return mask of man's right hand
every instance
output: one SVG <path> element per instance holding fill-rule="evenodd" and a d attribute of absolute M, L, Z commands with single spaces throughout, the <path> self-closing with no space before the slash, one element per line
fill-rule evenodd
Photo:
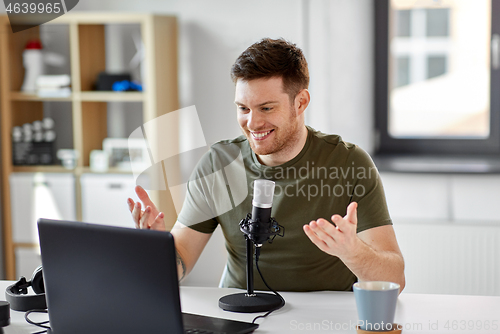
<path fill-rule="evenodd" d="M 130 198 L 128 198 L 127 202 L 134 221 L 137 228 L 144 229 L 152 229 L 156 230 L 165 231 L 166 229 L 164 221 L 164 213 L 159 211 L 149 197 L 146 191 L 140 186 L 136 186 L 135 191 L 140 200 L 145 208 L 146 209 L 142 210 L 142 206 L 140 202 L 135 202 Z"/>

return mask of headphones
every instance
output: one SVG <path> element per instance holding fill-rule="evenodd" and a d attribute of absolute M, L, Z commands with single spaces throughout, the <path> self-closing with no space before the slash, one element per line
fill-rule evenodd
<path fill-rule="evenodd" d="M 47 309 L 44 283 L 43 279 L 42 266 L 37 267 L 35 270 L 30 281 L 27 281 L 25 277 L 21 277 L 16 283 L 6 288 L 5 295 L 6 299 L 10 304 L 11 309 L 17 311 L 28 311 L 36 309 Z M 28 288 L 31 286 L 36 295 L 28 295 Z"/>

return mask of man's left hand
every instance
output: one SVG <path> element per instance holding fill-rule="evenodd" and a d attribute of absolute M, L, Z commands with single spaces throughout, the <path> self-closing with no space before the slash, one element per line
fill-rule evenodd
<path fill-rule="evenodd" d="M 357 236 L 357 202 L 352 202 L 347 208 L 347 214 L 343 217 L 337 214 L 331 217 L 333 224 L 325 219 L 321 218 L 303 226 L 304 231 L 309 238 L 318 248 L 326 253 L 343 259 L 350 255 L 351 256 L 356 254 L 356 249 L 359 242 L 363 242 Z"/>

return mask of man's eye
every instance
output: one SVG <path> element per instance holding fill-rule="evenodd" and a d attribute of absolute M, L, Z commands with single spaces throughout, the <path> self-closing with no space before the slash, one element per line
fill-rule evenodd
<path fill-rule="evenodd" d="M 273 109 L 270 107 L 264 107 L 263 106 L 262 111 L 269 111 Z"/>
<path fill-rule="evenodd" d="M 242 112 L 247 112 L 248 110 L 248 108 L 240 106 L 237 108 Z"/>

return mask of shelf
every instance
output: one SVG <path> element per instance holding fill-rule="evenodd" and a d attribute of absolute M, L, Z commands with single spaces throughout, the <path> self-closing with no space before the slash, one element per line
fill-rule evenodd
<path fill-rule="evenodd" d="M 60 165 L 49 165 L 45 166 L 39 165 L 35 165 L 37 166 L 14 166 L 13 168 L 13 172 L 17 172 L 38 173 L 36 172 L 45 173 L 71 173 L 75 171 L 67 169 Z"/>
<path fill-rule="evenodd" d="M 89 92 L 74 93 L 75 99 L 83 101 L 104 102 L 140 102 L 144 101 L 144 93 L 140 92 L 93 92 L 89 91 Z"/>
<path fill-rule="evenodd" d="M 72 101 L 72 96 L 66 97 L 39 97 L 39 96 L 35 94 L 31 94 L 20 92 L 11 92 L 10 96 L 12 101 Z"/>
<path fill-rule="evenodd" d="M 70 24 L 76 21 L 80 24 L 101 24 L 104 22 L 108 24 L 112 23 L 123 24 L 143 24 L 152 21 L 153 15 L 146 13 L 123 12 L 119 13 L 114 13 L 110 16 L 108 13 L 96 12 L 71 12 L 71 16 L 65 15 L 60 16 L 55 19 L 48 22 L 45 24 Z"/>
<path fill-rule="evenodd" d="M 10 96 L 12 101 L 67 101 L 71 102 L 72 100 L 92 102 L 143 102 L 145 98 L 145 94 L 142 92 L 97 92 L 89 91 L 87 92 L 73 93 L 71 96 L 58 98 L 59 97 L 40 97 L 35 94 L 31 94 L 20 92 L 11 92 Z"/>
<path fill-rule="evenodd" d="M 68 13 L 49 22 L 44 27 L 50 26 L 50 33 L 57 32 L 57 45 L 52 45 L 52 51 L 63 54 L 68 61 L 67 66 L 56 71 L 71 75 L 71 95 L 67 97 L 39 97 L 36 93 L 28 94 L 21 91 L 25 75 L 22 55 L 29 40 L 45 36 L 47 32 L 43 27 L 36 27 L 13 34 L 7 15 L 0 14 L 0 142 L 1 162 L 0 171 L 1 195 L 1 230 L 3 253 L 2 263 L 5 270 L 5 278 L 14 280 L 16 276 L 16 250 L 35 245 L 19 243 L 13 239 L 13 232 L 21 225 L 18 220 L 14 226 L 12 209 L 19 203 L 27 210 L 31 210 L 24 197 L 13 204 L 10 181 L 12 173 L 45 173 L 51 177 L 74 178 L 74 187 L 71 191 L 75 198 L 74 220 L 83 220 L 83 206 L 81 177 L 85 174 L 103 175 L 120 174 L 126 179 L 134 173 L 111 167 L 104 173 L 92 172 L 89 166 L 91 150 L 101 150 L 103 139 L 110 137 L 126 137 L 137 127 L 165 114 L 179 109 L 178 88 L 177 19 L 173 16 L 130 13 L 86 13 Z M 60 165 L 36 165 L 12 166 L 12 128 L 44 118 L 53 117 L 57 128 L 56 148 L 72 148 L 80 153 L 75 169 L 67 169 Z M 148 73 L 143 78 L 147 92 L 135 92 L 93 91 L 96 79 L 101 72 L 107 72 L 106 59 L 114 59 L 112 55 L 124 51 L 110 48 L 115 38 L 130 38 L 128 28 L 137 31 L 142 38 L 144 57 L 140 72 Z M 172 195 L 167 191 L 151 190 L 150 195 L 155 204 L 166 213 L 165 222 L 170 229 L 177 219 Z M 177 138 L 179 133 L 176 125 L 169 130 L 172 138 Z M 115 122 L 122 122 L 119 135 L 113 134 Z M 176 140 L 164 144 L 174 148 L 179 145 Z M 114 25 L 127 25 L 116 29 L 106 29 Z M 159 140 L 155 136 L 151 136 L 150 141 Z M 153 177 L 151 182 L 160 182 Z M 126 124 L 125 119 L 133 122 Z"/>
<path fill-rule="evenodd" d="M 80 170 L 83 175 L 83 173 L 102 174 L 132 174 L 132 171 L 130 171 L 119 169 L 115 167 L 111 167 L 105 172 L 95 172 L 90 169 L 90 167 L 81 167 Z"/>
<path fill-rule="evenodd" d="M 84 173 L 101 174 L 128 174 L 132 175 L 132 171 L 128 170 L 123 170 L 115 167 L 111 167 L 105 172 L 95 172 L 91 170 L 89 166 L 81 167 L 76 167 L 73 169 L 67 169 L 60 165 L 49 165 L 45 166 L 39 165 L 35 165 L 31 166 L 14 166 L 12 172 L 39 173 L 73 173 L 79 175 Z"/>

